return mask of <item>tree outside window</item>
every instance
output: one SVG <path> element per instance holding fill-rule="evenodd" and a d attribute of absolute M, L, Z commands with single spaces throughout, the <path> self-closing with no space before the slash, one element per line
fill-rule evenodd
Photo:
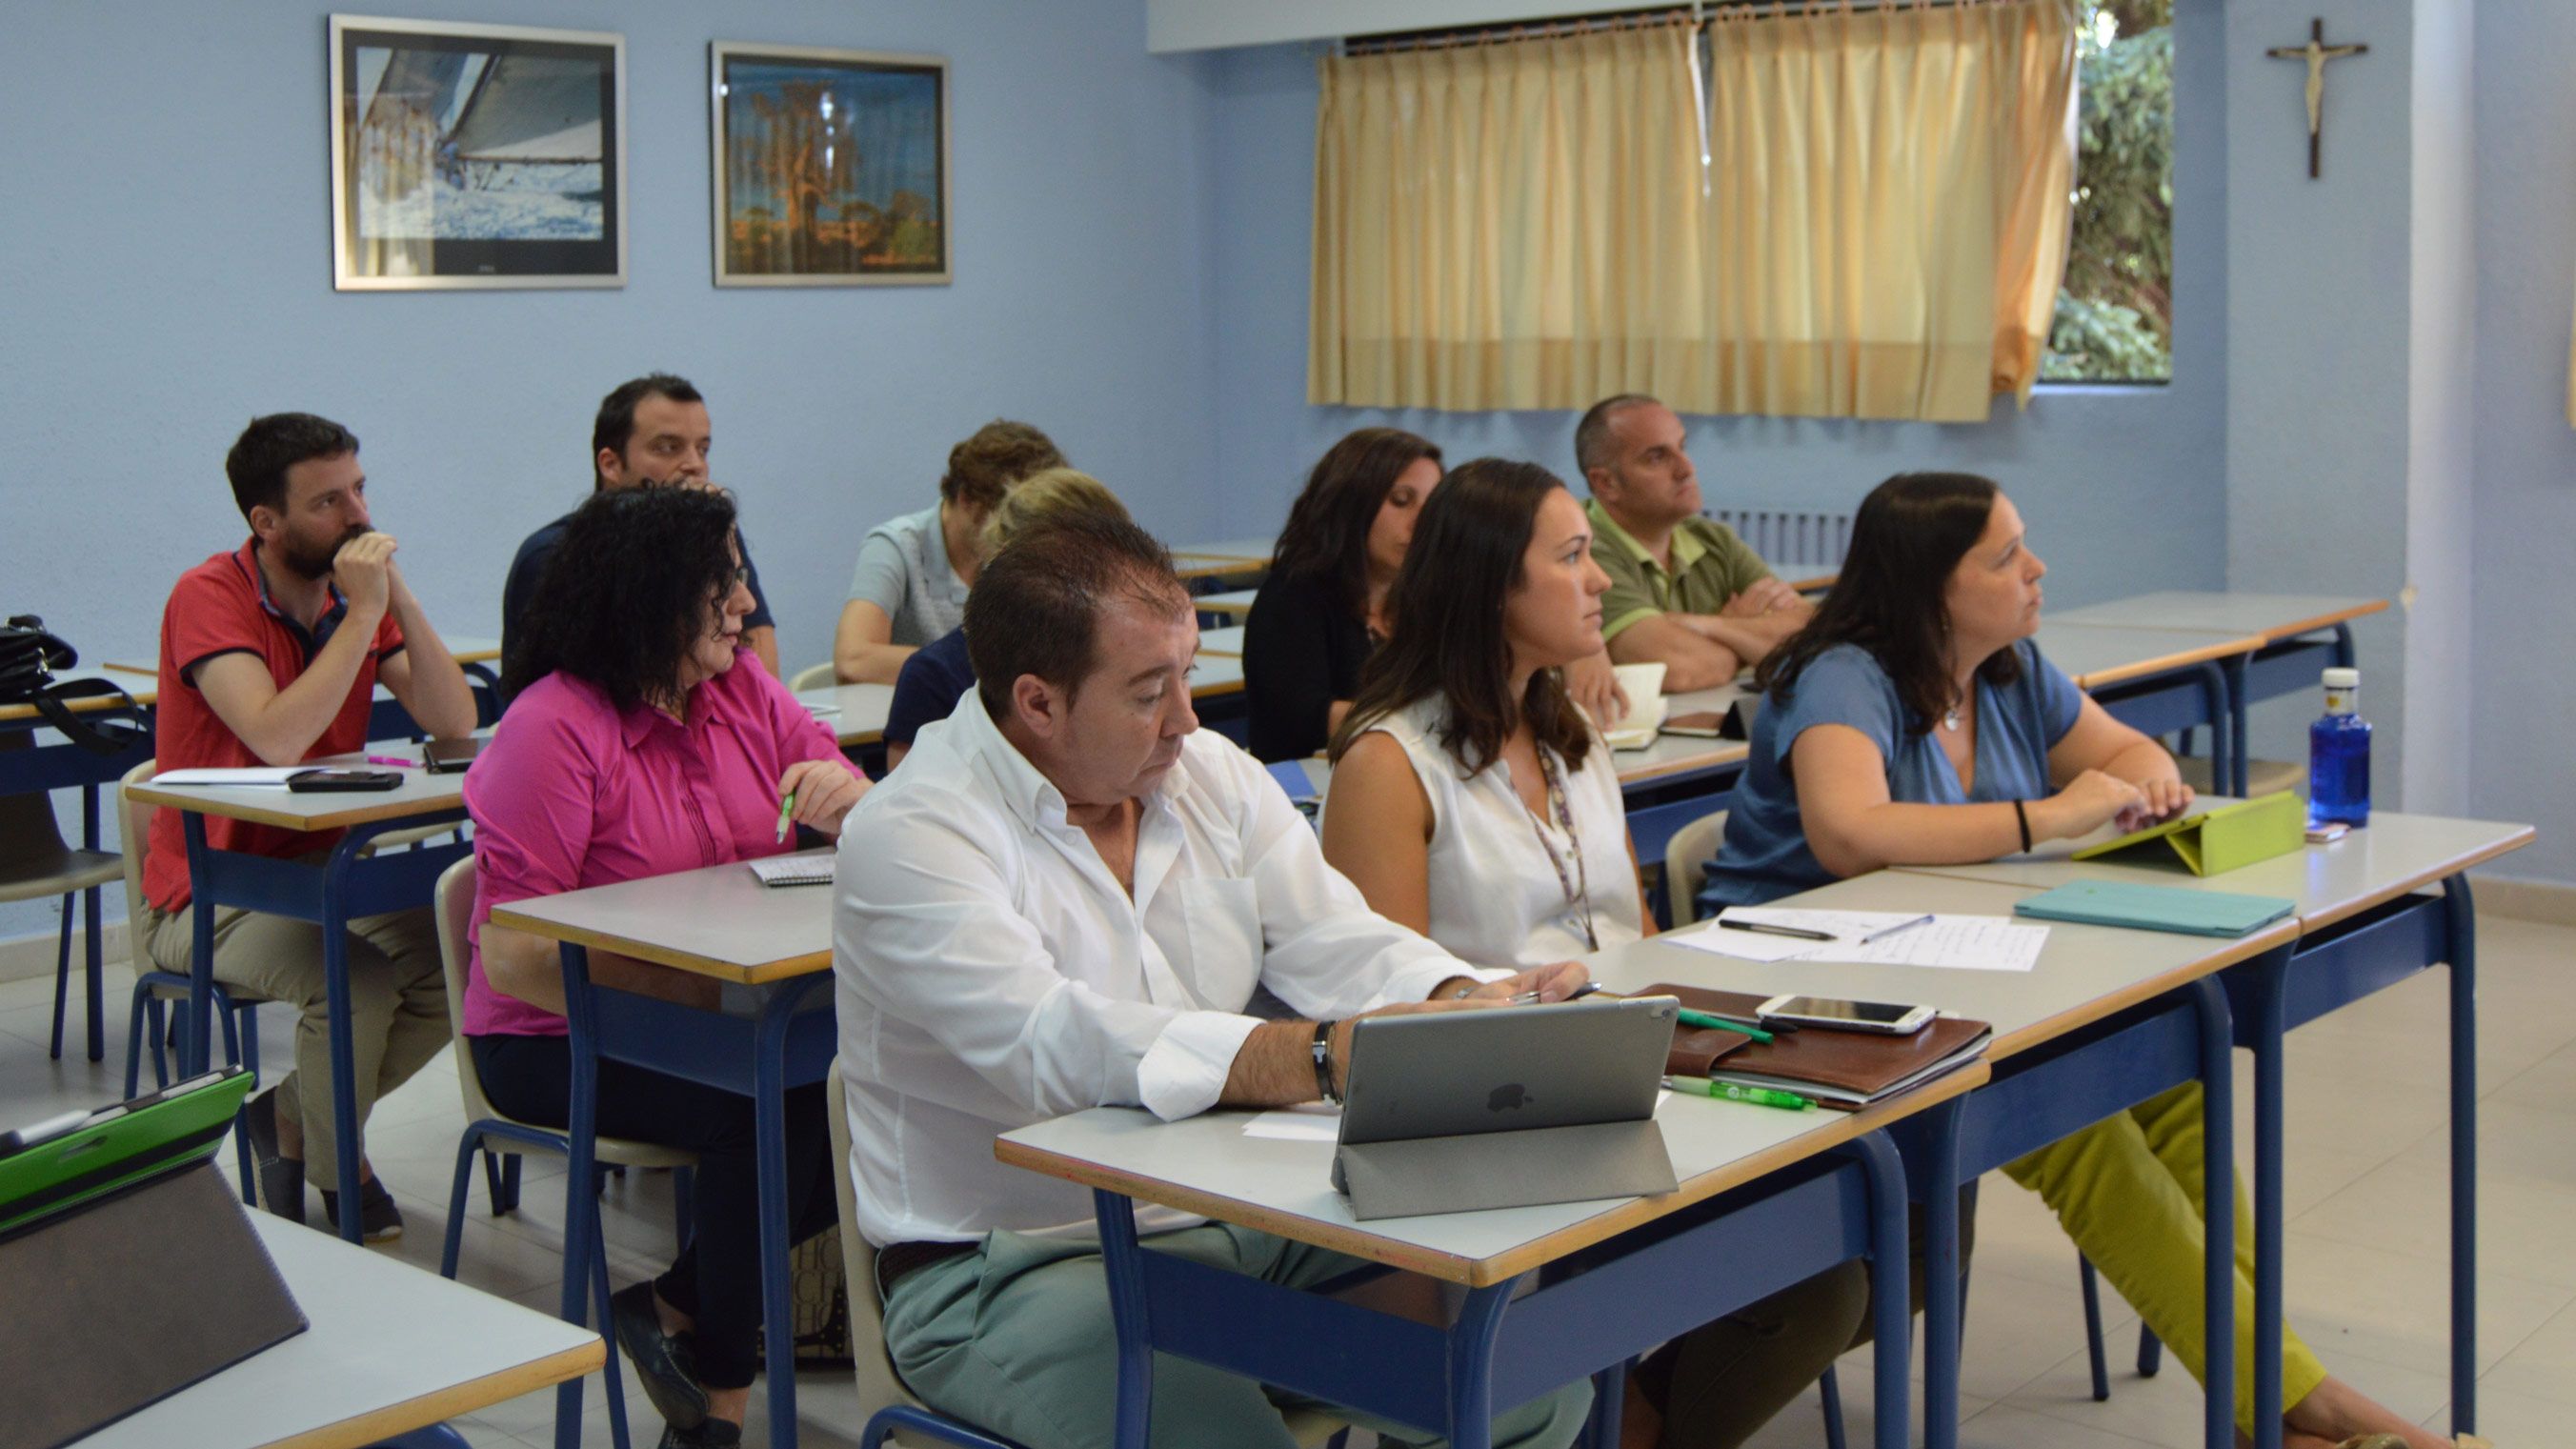
<path fill-rule="evenodd" d="M 2071 247 L 2041 376 L 2044 381 L 2160 383 L 2171 381 L 2172 193 L 2172 0 L 2087 0 L 2085 24 L 2079 36 L 2080 130 Z"/>

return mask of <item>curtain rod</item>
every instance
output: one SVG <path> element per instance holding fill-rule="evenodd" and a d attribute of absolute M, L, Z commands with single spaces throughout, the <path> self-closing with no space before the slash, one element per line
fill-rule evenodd
<path fill-rule="evenodd" d="M 1346 38 L 1339 43 L 1340 54 L 1353 56 L 1509 42 L 1668 24 L 1699 24 L 1708 19 L 1755 19 L 1795 16 L 1837 10 L 1861 12 L 1903 8 L 1912 9 L 1950 8 L 2002 0 L 1693 0 L 1687 10 L 1669 6 L 1496 27 L 1399 33 L 1363 38 Z"/>

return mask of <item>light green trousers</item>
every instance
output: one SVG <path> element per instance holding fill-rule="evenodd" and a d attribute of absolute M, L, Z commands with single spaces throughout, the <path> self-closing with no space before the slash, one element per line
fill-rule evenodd
<path fill-rule="evenodd" d="M 2197 1082 L 2185 1084 L 2006 1165 L 2004 1170 L 2015 1182 L 2040 1194 L 2076 1245 L 2195 1377 L 2205 1381 L 2204 1261 L 2202 1088 Z M 2251 1434 L 2254 1244 L 2247 1198 L 2240 1181 L 2235 1196 L 2236 1423 Z M 2327 1374 L 2318 1359 L 2285 1322 L 2283 1326 L 2283 1409 L 2297 1405 Z"/>
<path fill-rule="evenodd" d="M 1096 1244 L 996 1232 L 980 1250 L 920 1267 L 895 1284 L 884 1311 L 885 1340 L 900 1375 L 924 1403 L 1035 1449 L 1106 1449 L 1114 1437 L 1117 1348 L 1102 1262 Z M 1160 1449 L 1222 1445 L 1234 1449 L 1295 1449 L 1281 1410 L 1312 1407 L 1408 1446 L 1436 1446 L 1447 1442 L 1357 1411 L 1342 1409 L 1215 1368 L 1164 1355 L 1154 1362 L 1152 1444 Z M 1236 1226 L 1211 1224 L 1152 1237 L 1151 1249 L 1292 1287 L 1313 1286 L 1365 1266 L 1359 1260 Z M 1492 1440 L 1497 1449 L 1565 1449 L 1578 1436 L 1590 1409 L 1591 1384 L 1580 1380 L 1494 1416 Z M 1496 1385 L 1497 1401 L 1513 1398 L 1511 1385 Z"/>

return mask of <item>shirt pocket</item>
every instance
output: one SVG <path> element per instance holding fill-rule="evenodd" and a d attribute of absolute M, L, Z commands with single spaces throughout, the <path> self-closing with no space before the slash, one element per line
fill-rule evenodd
<path fill-rule="evenodd" d="M 1239 1012 L 1252 995 L 1260 975 L 1264 944 L 1256 885 L 1248 879 L 1199 879 L 1182 884 L 1180 900 L 1190 956 L 1186 985 L 1206 1009 Z"/>

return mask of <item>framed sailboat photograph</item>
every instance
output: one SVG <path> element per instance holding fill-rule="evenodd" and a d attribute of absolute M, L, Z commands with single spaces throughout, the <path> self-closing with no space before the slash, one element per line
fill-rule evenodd
<path fill-rule="evenodd" d="M 329 19 L 334 286 L 341 290 L 621 287 L 626 273 L 624 41 L 612 33 L 334 15 Z"/>
<path fill-rule="evenodd" d="M 714 273 L 717 286 L 827 286 L 948 283 L 952 278 L 949 229 L 948 76 L 946 60 L 936 56 L 714 42 L 710 49 Z"/>

